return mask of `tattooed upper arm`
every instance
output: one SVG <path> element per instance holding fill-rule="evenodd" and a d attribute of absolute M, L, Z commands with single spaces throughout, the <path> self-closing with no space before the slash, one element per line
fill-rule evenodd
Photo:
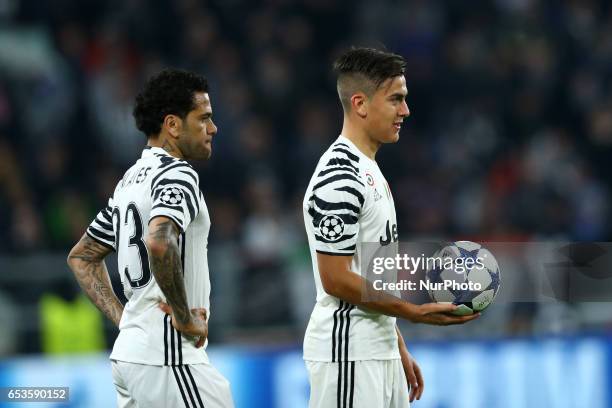
<path fill-rule="evenodd" d="M 102 244 L 92 238 L 89 235 L 85 234 L 83 236 L 71 251 L 68 257 L 68 262 L 78 260 L 88 262 L 97 262 L 101 261 L 109 254 L 113 251 L 112 248 Z"/>
<path fill-rule="evenodd" d="M 176 223 L 167 217 L 159 216 L 154 218 L 150 221 L 147 239 L 147 247 L 156 253 L 156 249 L 166 247 L 169 243 L 173 243 L 177 242 L 180 231 Z"/>

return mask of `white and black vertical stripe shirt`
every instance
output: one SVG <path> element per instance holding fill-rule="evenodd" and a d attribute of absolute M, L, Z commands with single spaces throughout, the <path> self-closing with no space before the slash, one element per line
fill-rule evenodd
<path fill-rule="evenodd" d="M 317 296 L 317 301 L 311 316 L 304 340 L 304 359 L 312 361 L 340 362 L 344 361 L 393 359 L 400 358 L 395 327 L 396 319 L 379 313 L 361 309 L 328 294 L 323 289 L 317 265 L 317 253 L 332 255 L 352 256 L 351 271 L 361 275 L 361 267 L 363 244 L 384 245 L 397 241 L 397 224 L 393 198 L 389 187 L 376 162 L 365 155 L 346 137 L 340 136 L 322 156 L 307 188 L 303 204 L 304 219 L 311 253 Z"/>
<path fill-rule="evenodd" d="M 155 217 L 163 216 L 173 220 L 180 229 L 179 246 L 189 308 L 206 308 L 210 318 L 210 285 L 207 255 L 207 247 L 210 224 L 209 214 L 200 188 L 198 175 L 187 162 L 170 156 L 161 148 L 153 147 L 144 149 L 141 157 L 125 174 L 117 186 L 106 207 L 98 214 L 87 230 L 88 235 L 100 243 L 113 248 L 118 254 L 118 268 L 127 300 L 120 324 L 120 333 L 113 347 L 111 359 L 149 365 L 174 365 L 202 363 L 209 361 L 204 348 L 196 349 L 193 342 L 182 336 L 171 326 L 170 317 L 164 314 L 158 307 L 159 300 L 166 300 L 151 271 L 145 241 L 149 223 Z"/>

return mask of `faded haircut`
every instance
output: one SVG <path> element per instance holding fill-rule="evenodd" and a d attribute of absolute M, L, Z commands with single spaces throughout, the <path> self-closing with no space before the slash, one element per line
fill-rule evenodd
<path fill-rule="evenodd" d="M 350 111 L 351 97 L 358 92 L 363 92 L 370 98 L 387 79 L 393 78 L 399 76 L 404 75 L 406 63 L 402 56 L 392 53 L 372 48 L 358 47 L 353 47 L 338 57 L 333 64 L 333 70 L 337 77 L 337 90 L 342 105 L 345 112 Z"/>

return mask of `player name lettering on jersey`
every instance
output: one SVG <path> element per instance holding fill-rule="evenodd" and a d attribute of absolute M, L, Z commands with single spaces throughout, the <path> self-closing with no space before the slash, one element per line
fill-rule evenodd
<path fill-rule="evenodd" d="M 189 308 L 206 308 L 210 319 L 210 284 L 207 255 L 207 248 L 210 219 L 204 198 L 200 190 L 198 175 L 188 162 L 172 157 L 161 148 L 153 147 L 144 150 L 140 159 L 127 171 L 115 190 L 107 205 L 96 217 L 87 230 L 87 234 L 95 240 L 116 250 L 124 293 L 128 299 L 120 323 L 120 332 L 111 354 L 111 359 L 134 363 L 152 365 L 176 365 L 209 362 L 204 348 L 196 349 L 192 339 L 185 338 L 170 324 L 170 317 L 159 309 L 158 303 L 166 299 L 151 273 L 145 241 L 150 220 L 156 217 L 165 217 L 175 222 L 180 230 L 179 246 Z"/>

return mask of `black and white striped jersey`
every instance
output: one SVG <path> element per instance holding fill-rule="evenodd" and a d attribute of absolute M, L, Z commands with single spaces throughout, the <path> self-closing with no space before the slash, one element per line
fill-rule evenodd
<path fill-rule="evenodd" d="M 143 152 L 141 157 L 125 174 L 118 184 L 106 207 L 97 215 L 87 230 L 87 234 L 95 240 L 116 250 L 118 257 L 118 266 L 124 291 L 128 299 L 120 324 L 120 332 L 112 350 L 111 359 L 141 364 L 158 365 L 196 364 L 209 361 L 204 349 L 196 349 L 192 341 L 182 336 L 172 327 L 170 316 L 164 314 L 158 307 L 159 300 L 166 300 L 151 271 L 145 239 L 147 235 L 149 222 L 155 217 L 164 216 L 174 221 L 181 231 L 178 244 L 181 252 L 181 259 L 189 308 L 206 308 L 210 318 L 210 283 L 207 256 L 207 247 L 210 224 L 209 214 L 200 188 L 198 175 L 187 162 L 170 156 L 162 148 L 148 147 Z"/>
<path fill-rule="evenodd" d="M 395 327 L 395 318 L 358 308 L 328 294 L 324 291 L 318 269 L 317 254 L 352 256 L 352 271 L 361 276 L 362 244 L 369 243 L 384 245 L 397 241 L 397 226 L 394 202 L 389 187 L 376 162 L 365 155 L 346 137 L 340 136 L 322 156 L 308 186 L 303 203 L 304 221 L 311 253 L 317 296 L 317 301 L 311 316 L 304 340 L 304 359 L 314 361 L 345 361 L 400 358 Z"/>

